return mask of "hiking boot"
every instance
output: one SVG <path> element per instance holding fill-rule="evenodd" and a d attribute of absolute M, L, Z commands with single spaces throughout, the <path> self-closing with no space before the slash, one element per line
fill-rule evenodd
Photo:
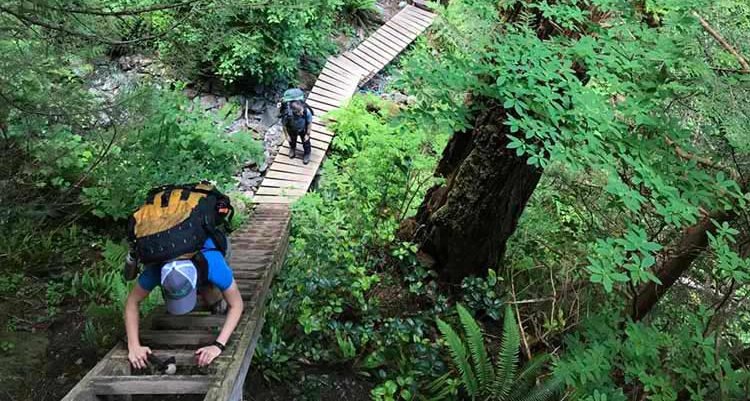
<path fill-rule="evenodd" d="M 288 156 L 290 159 L 294 159 L 295 157 L 295 149 L 293 148 L 291 149 L 290 150 Z"/>
<path fill-rule="evenodd" d="M 309 163 L 310 159 L 310 155 L 311 154 L 307 153 L 303 155 L 303 164 L 307 165 Z"/>

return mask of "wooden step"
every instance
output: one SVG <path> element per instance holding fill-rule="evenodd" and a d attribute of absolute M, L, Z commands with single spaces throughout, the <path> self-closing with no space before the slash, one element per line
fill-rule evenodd
<path fill-rule="evenodd" d="M 170 329 L 190 329 L 213 328 L 220 328 L 224 323 L 225 319 L 225 315 L 197 315 L 190 314 L 186 315 L 163 315 L 155 317 L 152 321 L 152 327 L 159 330 Z"/>
<path fill-rule="evenodd" d="M 157 376 L 98 376 L 92 379 L 90 385 L 94 394 L 99 395 L 142 395 L 153 394 L 157 395 L 176 394 L 203 394 L 207 393 L 210 387 L 217 379 L 216 377 L 203 375 L 161 375 Z"/>
<path fill-rule="evenodd" d="M 141 331 L 140 336 L 141 343 L 147 346 L 158 345 L 166 345 L 177 346 L 190 345 L 194 346 L 211 344 L 215 339 L 217 334 L 208 330 L 148 330 L 146 331 Z"/>

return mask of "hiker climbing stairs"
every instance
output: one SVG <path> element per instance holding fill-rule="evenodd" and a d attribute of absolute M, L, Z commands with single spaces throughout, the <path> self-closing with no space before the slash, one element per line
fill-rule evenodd
<path fill-rule="evenodd" d="M 327 128 L 322 115 L 343 105 L 355 92 L 401 52 L 433 22 L 434 14 L 409 4 L 354 49 L 328 59 L 307 99 L 315 114 L 311 131 L 312 152 L 310 163 L 305 166 L 300 158 L 291 159 L 287 155 L 290 149 L 284 143 L 254 197 L 251 218 L 231 237 L 232 249 L 229 261 L 245 305 L 244 313 L 224 352 L 207 369 L 195 366 L 194 350 L 213 342 L 226 317 L 202 309 L 180 317 L 170 315 L 162 308 L 156 310 L 142 322 L 141 343 L 151 347 L 153 354 L 161 358 L 175 357 L 176 374 L 154 374 L 159 372 L 139 372 L 130 368 L 125 346 L 121 343 L 109 351 L 62 400 L 66 401 L 128 398 L 135 395 L 198 394 L 205 400 L 242 400 L 244 383 L 264 321 L 264 310 L 271 283 L 275 274 L 282 266 L 287 248 L 291 213 L 288 205 L 308 191 L 334 136 Z"/>

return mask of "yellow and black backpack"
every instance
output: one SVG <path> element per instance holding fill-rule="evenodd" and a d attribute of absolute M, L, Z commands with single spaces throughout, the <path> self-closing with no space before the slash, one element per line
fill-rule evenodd
<path fill-rule="evenodd" d="M 216 246 L 224 254 L 226 250 L 226 234 L 230 229 L 231 218 L 234 212 L 229 198 L 218 190 L 210 182 L 201 182 L 196 184 L 176 185 L 167 185 L 155 188 L 149 191 L 145 202 L 129 219 L 128 235 L 138 261 L 144 264 L 165 263 L 171 260 L 192 258 L 203 246 L 207 238 L 211 238 Z"/>

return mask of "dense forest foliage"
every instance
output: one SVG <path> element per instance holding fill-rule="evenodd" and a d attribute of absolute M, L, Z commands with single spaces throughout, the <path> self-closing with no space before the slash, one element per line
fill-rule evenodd
<path fill-rule="evenodd" d="M 319 399 L 318 384 L 304 378 L 314 371 L 350 371 L 368 387 L 366 396 L 376 400 L 492 399 L 497 400 L 750 400 L 750 229 L 747 174 L 750 163 L 750 4 L 743 0 L 587 0 L 455 0 L 429 4 L 438 15 L 433 25 L 387 72 L 392 78 L 383 92 L 407 94 L 407 103 L 376 94 L 356 95 L 346 107 L 329 113 L 335 137 L 316 189 L 294 204 L 289 252 L 273 286 L 263 333 L 255 353 L 253 374 L 297 389 L 296 399 Z M 119 275 L 124 255 L 124 220 L 153 185 L 209 179 L 231 191 L 236 173 L 250 161 L 263 164 L 263 146 L 250 135 L 226 133 L 239 100 L 209 114 L 184 92 L 212 80 L 241 95 L 251 86 L 297 85 L 300 70 L 316 73 L 326 55 L 339 51 L 334 36 L 353 36 L 375 1 L 323 0 L 308 3 L 243 0 L 182 2 L 42 0 L 0 3 L 0 149 L 4 162 L 0 168 L 0 284 L 3 360 L 21 359 L 19 331 L 54 330 L 53 322 L 82 320 L 82 343 L 102 353 L 122 336 L 121 307 L 129 285 Z M 111 97 L 91 89 L 100 61 L 142 53 L 158 59 L 166 72 L 124 87 Z M 55 392 L 36 387 L 20 396 L 43 400 Z M 19 314 L 17 308 L 42 308 L 41 313 Z M 232 194 L 236 204 L 248 201 L 241 194 Z M 143 313 L 161 300 L 153 296 Z"/>

